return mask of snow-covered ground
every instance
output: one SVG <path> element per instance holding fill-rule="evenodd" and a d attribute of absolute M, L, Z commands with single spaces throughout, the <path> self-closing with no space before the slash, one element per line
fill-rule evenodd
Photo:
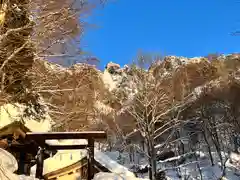
<path fill-rule="evenodd" d="M 125 176 L 119 176 L 113 173 L 108 173 L 100 172 L 102 173 L 98 173 L 95 175 L 93 180 L 149 180 L 147 179 L 141 178 L 137 178 Z"/>
<path fill-rule="evenodd" d="M 198 171 L 201 171 L 202 177 L 203 180 L 218 180 L 218 178 L 220 178 L 222 174 L 222 170 L 220 164 L 217 160 L 218 158 L 217 153 L 212 153 L 215 160 L 215 164 L 216 165 L 212 166 L 208 157 L 204 152 L 198 151 L 200 152 L 195 152 L 198 157 L 198 161 L 197 161 L 193 158 L 188 159 L 185 163 L 177 166 L 175 162 L 176 162 L 176 160 L 180 159 L 180 156 L 170 158 L 164 161 L 159 161 L 158 164 L 158 169 L 165 170 L 166 174 L 168 178 L 174 180 L 185 179 L 192 180 L 201 179 L 200 172 Z M 134 164 L 132 163 L 129 162 L 128 154 L 126 153 L 120 153 L 116 151 L 112 152 L 106 152 L 107 155 L 130 169 Z M 226 164 L 227 169 L 226 170 L 226 179 L 231 180 L 240 180 L 240 169 L 236 168 L 234 165 L 229 162 L 231 161 L 227 161 Z M 140 168 L 144 168 L 142 167 L 147 166 L 147 159 L 139 157 L 138 163 L 134 163 Z M 138 173 L 138 178 L 143 178 L 148 179 L 148 173 L 143 173 L 145 174 Z M 221 154 L 226 156 L 227 153 L 223 153 Z M 179 177 L 179 174 L 181 174 L 181 177 Z"/>
<path fill-rule="evenodd" d="M 174 157 L 163 161 L 158 161 L 158 169 L 165 170 L 167 177 L 172 180 L 186 179 L 191 180 L 201 179 L 206 180 L 218 180 L 222 174 L 222 170 L 220 164 L 217 160 L 217 153 L 212 153 L 215 160 L 215 165 L 211 166 L 207 153 L 201 152 L 196 153 L 198 157 L 198 162 L 193 157 L 188 159 L 182 164 L 177 166 L 175 161 L 180 160 L 181 156 Z M 102 152 L 96 149 L 95 154 L 95 159 L 110 170 L 113 172 L 111 173 L 99 173 L 95 175 L 94 180 L 148 180 L 148 174 L 146 173 L 142 174 L 138 173 L 138 178 L 134 177 L 133 173 L 129 172 L 129 170 L 133 163 L 130 163 L 128 153 L 112 152 Z M 2 155 L 5 158 L 0 158 L 3 161 L 0 164 L 4 165 L 0 169 L 3 177 L 4 174 L 17 180 L 25 179 L 29 179 L 35 180 L 34 176 L 29 177 L 23 176 L 18 176 L 11 173 L 17 168 L 17 164 L 15 158 L 7 152 L 3 150 Z M 226 179 L 231 180 L 240 180 L 240 169 L 233 164 L 231 162 L 235 161 L 238 161 L 240 156 L 235 155 L 237 154 L 231 154 L 231 161 L 226 161 Z M 136 165 L 143 167 L 147 165 L 146 159 L 139 156 L 138 164 Z M 56 162 L 56 157 L 52 157 Z M 201 170 L 202 178 L 200 176 L 200 172 Z M 227 154 L 222 152 L 225 156 Z M 61 164 L 60 162 L 57 163 Z"/>
<path fill-rule="evenodd" d="M 18 165 L 17 161 L 14 156 L 5 150 L 0 148 L 0 180 L 37 180 L 36 178 L 32 176 L 19 175 L 12 173 L 14 172 L 18 169 Z"/>

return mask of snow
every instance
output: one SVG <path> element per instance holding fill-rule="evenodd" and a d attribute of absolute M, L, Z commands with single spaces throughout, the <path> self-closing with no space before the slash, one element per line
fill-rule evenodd
<path fill-rule="evenodd" d="M 14 156 L 5 150 L 0 148 L 0 165 L 4 165 L 4 167 L 5 167 L 11 172 L 13 172 L 17 170 L 18 169 L 18 165 L 17 161 Z"/>
<path fill-rule="evenodd" d="M 136 176 L 125 167 L 119 164 L 115 161 L 113 160 L 103 153 L 97 150 L 96 149 L 94 157 L 95 157 L 96 162 L 97 161 L 102 165 L 108 169 L 112 172 L 121 176 L 128 177 L 132 177 L 132 178 Z"/>
<path fill-rule="evenodd" d="M 231 153 L 230 156 L 231 161 L 235 163 L 240 163 L 240 155 L 236 153 Z"/>
<path fill-rule="evenodd" d="M 87 155 L 87 151 L 85 150 L 59 150 L 54 156 L 49 158 L 44 161 L 43 175 L 47 174 L 51 172 L 53 172 L 59 169 L 72 165 L 72 164 L 76 163 Z M 31 169 L 31 174 L 35 174 L 36 170 L 36 165 L 34 165 Z M 48 141 L 47 143 L 49 143 Z"/>
<path fill-rule="evenodd" d="M 59 72 L 63 71 L 63 72 L 67 69 L 58 64 L 54 64 L 47 61 L 43 61 L 43 63 L 46 69 L 48 69 L 51 73 L 52 71 Z"/>
<path fill-rule="evenodd" d="M 85 150 L 58 150 L 58 151 L 54 156 L 49 158 L 44 161 L 44 166 L 43 173 L 44 175 L 57 170 L 71 165 L 77 162 L 83 158 L 87 155 L 87 151 Z M 87 144 L 87 140 L 83 139 L 75 140 L 70 140 L 46 140 L 46 143 L 50 145 L 72 145 Z M 31 169 L 31 174 L 35 174 L 36 170 L 36 165 L 34 165 Z"/>
<path fill-rule="evenodd" d="M 47 132 L 51 130 L 52 124 L 53 122 L 51 118 L 47 112 L 44 116 L 44 119 L 39 120 L 39 121 L 31 117 L 27 117 L 23 116 L 24 112 L 25 106 L 21 104 L 16 103 L 14 104 L 6 104 L 0 107 L 0 128 L 1 128 L 15 121 L 23 121 L 25 126 L 33 132 Z"/>
<path fill-rule="evenodd" d="M 21 104 L 16 103 L 14 104 L 6 104 L 0 107 L 0 128 L 2 128 L 12 123 L 17 121 L 24 122 L 24 124 L 30 131 L 37 132 L 47 132 L 51 130 L 52 124 L 52 120 L 48 113 L 44 114 L 44 118 L 39 120 L 39 121 L 35 119 L 32 117 L 27 117 L 23 116 L 26 106 Z M 0 179 L 3 180 L 10 180 L 8 179 L 15 180 L 36 180 L 36 178 L 28 176 L 21 175 L 19 176 L 13 173 L 14 172 L 18 169 L 18 165 L 17 161 L 13 155 L 6 151 L 0 148 Z"/>
<path fill-rule="evenodd" d="M 194 153 L 198 156 L 198 160 L 197 162 L 193 156 L 186 156 L 187 160 L 183 164 L 177 165 L 176 161 L 182 157 L 178 156 L 161 161 L 158 162 L 158 169 L 165 170 L 167 178 L 174 180 L 184 179 L 185 178 L 191 180 L 200 179 L 199 172 L 199 170 L 197 166 L 199 164 L 202 173 L 203 179 L 204 180 L 216 180 L 221 177 L 222 173 L 221 167 L 218 162 L 218 156 L 216 152 L 212 152 L 213 157 L 215 161 L 215 165 L 211 166 L 210 160 L 208 157 L 208 153 L 203 151 L 197 151 Z M 133 165 L 137 165 L 139 168 L 144 167 L 148 165 L 147 160 L 147 159 L 140 156 L 136 155 L 139 159 L 137 164 L 130 163 L 129 159 L 125 159 L 129 157 L 124 155 L 126 152 L 121 153 L 117 151 L 112 151 L 114 152 L 107 152 L 107 154 L 112 158 L 116 160 L 120 153 L 122 157 L 125 158 L 123 166 L 131 168 L 132 169 Z M 231 164 L 229 160 L 226 163 L 227 170 L 226 173 L 226 179 L 233 180 L 239 180 L 240 178 L 240 169 L 232 164 Z M 148 173 L 137 173 L 138 177 L 144 178 L 148 178 Z M 177 171 L 178 171 L 178 167 L 180 169 L 180 173 L 182 177 L 183 178 L 179 178 Z M 229 155 L 225 152 L 221 152 L 222 155 L 226 157 Z M 232 154 L 233 159 L 238 159 L 238 156 Z M 190 152 L 185 155 L 192 154 Z"/>
<path fill-rule="evenodd" d="M 203 87 L 201 86 L 199 86 L 195 88 L 194 91 L 194 92 L 197 97 L 200 96 L 203 92 Z"/>
<path fill-rule="evenodd" d="M 100 101 L 96 101 L 94 104 L 94 108 L 95 108 L 100 112 L 105 115 L 109 115 L 114 113 L 114 109 Z"/>
<path fill-rule="evenodd" d="M 93 180 L 149 180 L 147 179 L 138 178 L 134 177 L 120 176 L 116 174 L 112 173 L 105 173 L 102 172 L 98 173 L 95 175 Z"/>
<path fill-rule="evenodd" d="M 117 179 L 121 180 L 132 179 L 137 179 L 133 173 L 129 171 L 127 167 L 131 166 L 127 155 L 123 153 L 115 152 L 102 152 L 96 149 L 94 155 L 96 161 L 97 161 L 111 171 L 113 173 L 98 173 L 94 178 L 95 180 L 108 179 Z M 199 171 L 196 164 L 199 164 L 203 175 L 203 179 L 210 180 L 215 180 L 221 176 L 221 169 L 220 164 L 216 162 L 214 167 L 210 165 L 208 157 L 205 152 L 198 151 L 196 153 L 198 157 L 199 161 L 191 162 L 189 161 L 179 167 L 181 172 L 182 177 L 189 177 L 189 179 L 195 179 L 199 178 Z M 45 160 L 43 173 L 45 174 L 70 165 L 77 162 L 88 155 L 86 150 L 59 150 L 57 154 L 50 158 Z M 15 158 L 10 158 L 13 156 L 7 154 L 0 149 L 0 179 L 5 180 L 6 176 L 13 180 L 26 179 L 36 179 L 32 176 L 18 176 L 12 173 L 17 167 Z M 24 106 L 19 104 L 8 104 L 1 106 L 0 123 L 0 128 L 5 126 L 15 121 L 21 121 L 23 117 L 22 115 Z M 239 180 L 240 178 L 240 170 L 238 163 L 240 160 L 240 156 L 233 153 L 229 156 L 228 153 L 222 152 L 220 153 L 225 157 L 230 157 L 231 161 L 229 159 L 226 163 L 227 171 L 226 179 Z M 24 125 L 32 131 L 39 132 L 49 131 L 51 127 L 51 118 L 46 115 L 48 117 L 39 121 L 39 122 L 33 119 L 27 118 L 23 119 L 27 123 Z M 179 179 L 174 161 L 178 160 L 180 156 L 170 158 L 164 161 L 159 161 L 161 168 L 166 170 L 166 175 L 174 180 Z M 56 145 L 71 144 L 87 144 L 87 140 L 63 140 L 59 141 L 55 140 L 47 141 L 48 144 Z M 117 164 L 117 156 L 118 158 L 120 153 L 123 159 L 124 157 L 123 165 Z M 212 151 L 215 161 L 217 160 L 217 153 Z M 139 166 L 143 164 L 147 165 L 145 160 L 145 163 L 140 162 L 140 156 L 138 162 Z M 139 176 L 147 177 L 147 173 Z M 35 170 L 36 166 L 31 169 L 34 170 L 33 174 L 35 174 Z"/>
<path fill-rule="evenodd" d="M 36 178 L 33 176 L 19 175 L 18 178 L 19 176 L 19 180 L 38 180 L 40 179 Z"/>
<path fill-rule="evenodd" d="M 235 175 L 239 176 L 240 179 L 240 167 L 235 165 L 231 163 L 230 164 L 230 160 L 227 160 L 226 164 L 226 168 L 227 166 Z"/>
<path fill-rule="evenodd" d="M 46 140 L 46 143 L 50 145 L 78 145 L 80 144 L 87 145 L 88 143 L 86 139 L 68 139 L 66 140 Z"/>
<path fill-rule="evenodd" d="M 18 169 L 18 165 L 16 160 L 14 156 L 8 152 L 0 148 L 0 179 L 3 180 L 19 180 L 18 176 L 16 174 L 12 173 Z"/>
<path fill-rule="evenodd" d="M 113 79 L 113 78 L 107 70 L 105 70 L 102 75 L 102 79 L 105 86 L 105 87 L 109 89 L 109 91 L 111 91 L 116 88 L 116 83 Z"/>

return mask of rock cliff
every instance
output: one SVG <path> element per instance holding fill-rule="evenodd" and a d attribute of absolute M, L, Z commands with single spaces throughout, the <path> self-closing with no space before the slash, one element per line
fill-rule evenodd
<path fill-rule="evenodd" d="M 122 69 L 119 65 L 112 62 L 108 64 L 103 72 L 99 71 L 95 66 L 86 64 L 76 64 L 70 67 L 65 67 L 42 60 L 36 59 L 31 70 L 28 75 L 32 80 L 33 88 L 33 92 L 43 98 L 45 104 L 48 108 L 48 112 L 50 116 L 56 123 L 54 130 L 108 129 L 110 131 L 125 133 L 131 131 L 135 126 L 134 120 L 124 108 L 129 104 L 138 92 L 137 87 L 138 83 L 134 77 L 134 73 L 147 73 L 154 77 L 161 79 L 161 84 L 166 90 L 172 94 L 172 98 L 176 101 L 181 101 L 185 96 L 188 99 L 186 105 L 191 109 L 196 108 L 201 104 L 216 98 L 234 101 L 239 93 L 239 80 L 240 54 L 232 54 L 230 55 L 211 57 L 205 57 L 189 58 L 172 56 L 168 56 L 161 60 L 154 61 L 149 68 L 142 71 L 138 71 L 140 68 L 136 66 L 124 66 Z"/>

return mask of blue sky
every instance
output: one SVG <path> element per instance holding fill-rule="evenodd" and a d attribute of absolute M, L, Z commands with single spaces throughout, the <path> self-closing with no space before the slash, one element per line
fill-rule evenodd
<path fill-rule="evenodd" d="M 105 7 L 96 9 L 92 15 L 88 18 L 88 22 L 97 26 L 97 28 L 89 29 L 85 32 L 82 44 L 84 50 L 99 58 L 102 68 L 107 62 L 112 61 L 123 65 L 131 62 L 139 51 L 150 53 L 155 53 L 163 55 L 174 55 L 191 57 L 198 56 L 204 56 L 210 53 L 226 53 L 240 52 L 240 36 L 236 37 L 231 35 L 232 31 L 240 30 L 240 17 L 239 13 L 240 7 L 238 0 L 115 0 L 109 3 Z"/>

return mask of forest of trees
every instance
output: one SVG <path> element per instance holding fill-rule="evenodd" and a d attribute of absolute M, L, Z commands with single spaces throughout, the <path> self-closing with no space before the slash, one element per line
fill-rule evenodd
<path fill-rule="evenodd" d="M 216 160 L 214 160 L 212 153 L 217 152 L 222 168 L 222 176 L 225 176 L 226 172 L 225 164 L 228 159 L 230 154 L 222 154 L 222 152 L 238 152 L 239 145 L 237 141 L 239 133 L 239 117 L 238 112 L 239 105 L 236 100 L 239 92 L 238 69 L 240 55 L 231 55 L 226 57 L 222 56 L 216 56 L 213 58 L 206 57 L 199 60 L 199 62 L 190 62 L 186 64 L 181 64 L 181 58 L 171 57 L 167 57 L 160 61 L 158 58 L 151 62 L 148 70 L 141 68 L 141 65 L 134 65 L 128 73 L 130 81 L 134 81 L 137 92 L 130 103 L 129 96 L 123 92 L 123 88 L 119 88 L 116 92 L 118 99 L 115 101 L 121 101 L 124 111 L 130 115 L 133 119 L 133 127 L 140 132 L 147 145 L 146 157 L 148 157 L 151 170 L 150 177 L 155 180 L 154 174 L 157 174 L 156 164 L 157 162 L 157 151 L 163 152 L 175 149 L 175 155 L 184 156 L 190 152 L 203 151 L 208 152 L 208 158 L 212 165 L 216 165 Z M 185 138 L 189 139 L 186 147 L 182 142 Z M 176 62 L 180 62 L 178 66 L 173 66 Z M 148 58 L 143 56 L 140 58 L 146 58 L 146 63 Z M 199 170 L 201 175 L 200 165 Z"/>

